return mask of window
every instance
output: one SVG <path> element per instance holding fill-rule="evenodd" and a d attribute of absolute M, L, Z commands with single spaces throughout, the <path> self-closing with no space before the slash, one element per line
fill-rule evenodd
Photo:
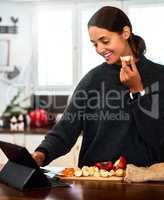
<path fill-rule="evenodd" d="M 163 38 L 164 32 L 164 27 L 162 24 L 162 20 L 164 17 L 164 5 L 154 4 L 145 5 L 147 4 L 142 4 L 140 5 L 131 5 L 128 9 L 129 17 L 132 23 L 133 27 L 133 32 L 138 35 L 142 37 L 145 41 L 147 49 L 146 56 L 150 59 L 154 61 L 159 63 L 164 64 L 164 58 L 163 56 L 164 48 L 162 44 L 164 44 L 164 36 Z"/>
<path fill-rule="evenodd" d="M 101 7 L 107 5 L 113 5 L 121 8 L 121 1 L 112 1 L 100 2 L 96 1 L 91 3 L 80 3 L 68 4 L 68 6 L 61 4 L 59 7 L 56 3 L 49 5 L 48 4 L 37 6 L 37 12 L 36 19 L 37 17 L 36 29 L 37 49 L 36 47 L 37 57 L 36 61 L 37 69 L 37 86 L 39 86 L 39 90 L 43 89 L 44 92 L 54 90 L 59 92 L 72 91 L 82 77 L 91 69 L 104 62 L 104 59 L 96 53 L 95 49 L 90 41 L 88 33 L 87 26 L 88 21 L 93 14 Z"/>
<path fill-rule="evenodd" d="M 73 69 L 72 60 L 72 10 L 66 8 L 62 9 L 58 8 L 57 9 L 40 9 L 37 14 L 37 21 L 38 43 L 37 41 L 38 47 L 38 58 L 37 62 L 38 66 L 38 82 L 39 86 L 71 86 L 73 83 L 73 78 L 72 69 Z"/>
<path fill-rule="evenodd" d="M 158 45 L 164 43 L 164 27 L 159 23 L 164 17 L 164 4 L 156 4 L 144 3 L 124 1 L 125 2 L 117 1 L 110 2 L 108 1 L 99 3 L 95 1 L 91 3 L 81 3 L 67 4 L 70 6 L 63 5 L 58 7 L 55 3 L 50 6 L 40 6 L 37 10 L 37 23 L 36 27 L 37 33 L 37 67 L 38 71 L 37 76 L 38 76 L 37 80 L 38 86 L 44 86 L 45 90 L 53 89 L 57 91 L 71 91 L 77 84 L 82 77 L 91 69 L 105 61 L 103 58 L 97 54 L 93 46 L 90 41 L 87 28 L 88 21 L 95 11 L 101 7 L 106 5 L 110 5 L 122 8 L 128 15 L 132 23 L 134 33 L 141 36 L 145 40 L 147 48 L 146 56 L 156 62 L 164 64 L 164 59 L 163 55 L 164 49 L 163 45 Z"/>

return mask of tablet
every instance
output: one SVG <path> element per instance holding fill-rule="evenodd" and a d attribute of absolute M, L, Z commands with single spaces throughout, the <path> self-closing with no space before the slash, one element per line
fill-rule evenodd
<path fill-rule="evenodd" d="M 37 188 L 58 187 L 68 187 L 69 185 L 63 182 L 58 178 L 57 177 L 51 178 L 47 177 L 37 164 L 30 154 L 26 148 L 18 145 L 2 141 L 0 141 L 0 147 L 9 160 L 0 172 L 0 181 L 1 181 L 20 190 L 27 189 Z"/>
<path fill-rule="evenodd" d="M 33 168 L 38 169 L 39 169 L 39 167 L 35 161 L 25 147 L 19 146 L 15 144 L 10 143 L 2 141 L 0 141 L 0 147 L 9 160 L 18 164 L 19 164 Z"/>

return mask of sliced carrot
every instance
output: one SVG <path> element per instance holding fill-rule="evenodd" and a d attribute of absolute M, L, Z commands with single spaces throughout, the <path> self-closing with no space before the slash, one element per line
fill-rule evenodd
<path fill-rule="evenodd" d="M 63 171 L 63 175 L 67 177 L 74 176 L 74 172 L 75 172 L 74 168 L 65 168 Z"/>

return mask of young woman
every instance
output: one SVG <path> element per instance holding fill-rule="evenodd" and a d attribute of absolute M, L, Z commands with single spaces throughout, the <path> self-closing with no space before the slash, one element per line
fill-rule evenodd
<path fill-rule="evenodd" d="M 74 92 L 70 103 L 66 109 L 61 120 L 49 131 L 45 138 L 33 154 L 33 157 L 39 165 L 46 165 L 52 160 L 69 152 L 75 143 L 79 135 L 83 133 L 83 139 L 79 157 L 79 167 L 86 165 L 90 166 L 100 161 L 114 161 L 121 155 L 125 156 L 128 163 L 132 163 L 139 166 L 148 166 L 154 163 L 161 161 L 160 152 L 160 146 L 164 137 L 164 125 L 163 121 L 164 113 L 163 91 L 164 81 L 164 70 L 163 66 L 155 63 L 144 57 L 146 47 L 143 39 L 133 33 L 132 26 L 128 18 L 124 12 L 115 7 L 106 6 L 97 11 L 88 22 L 88 28 L 90 39 L 99 55 L 104 56 L 105 62 L 90 71 L 80 82 Z"/>

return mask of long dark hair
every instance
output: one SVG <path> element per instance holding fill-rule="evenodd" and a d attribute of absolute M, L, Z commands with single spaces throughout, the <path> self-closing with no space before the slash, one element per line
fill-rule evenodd
<path fill-rule="evenodd" d="M 128 17 L 123 11 L 118 8 L 109 6 L 104 6 L 95 13 L 91 18 L 88 23 L 88 28 L 92 26 L 96 26 L 97 27 L 106 29 L 112 32 L 122 33 L 124 27 L 127 26 L 129 27 L 131 32 L 128 42 L 131 48 L 134 55 L 138 58 L 145 53 L 146 49 L 145 41 L 140 36 L 136 35 L 132 32 L 132 26 L 130 21 Z"/>

